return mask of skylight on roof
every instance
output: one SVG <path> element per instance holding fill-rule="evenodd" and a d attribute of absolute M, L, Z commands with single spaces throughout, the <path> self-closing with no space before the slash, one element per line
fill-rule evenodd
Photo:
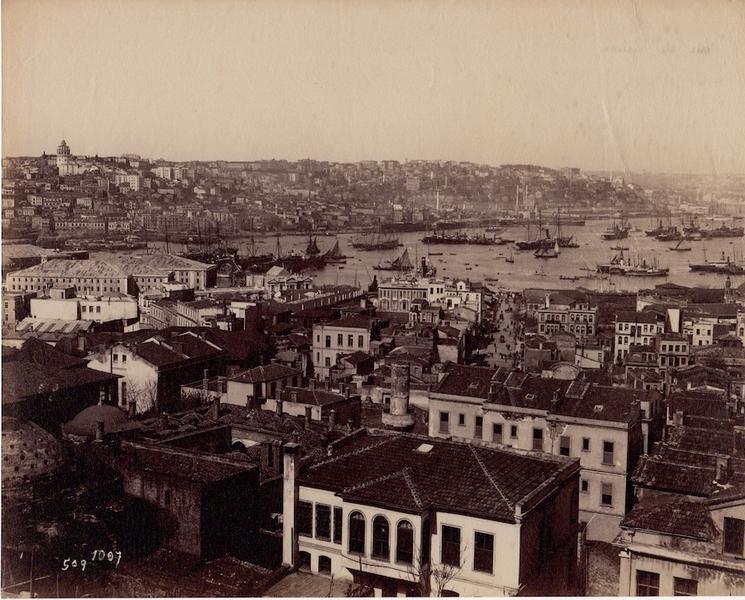
<path fill-rule="evenodd" d="M 433 444 L 424 443 L 415 449 L 415 452 L 426 454 L 430 452 L 433 448 Z"/>
<path fill-rule="evenodd" d="M 594 406 L 594 411 L 595 413 L 602 412 L 604 407 L 603 405 L 599 404 Z"/>

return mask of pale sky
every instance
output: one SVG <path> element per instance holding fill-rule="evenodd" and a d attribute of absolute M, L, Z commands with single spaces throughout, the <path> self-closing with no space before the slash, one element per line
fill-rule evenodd
<path fill-rule="evenodd" d="M 314 159 L 340 161 L 395 159 L 467 160 L 491 164 L 526 162 L 554 167 L 575 166 L 588 169 L 745 173 L 745 0 L 547 1 L 387 1 L 77 0 L 3 0 L 3 156 L 51 153 L 63 136 L 76 154 L 114 155 L 129 152 L 175 160 Z"/>

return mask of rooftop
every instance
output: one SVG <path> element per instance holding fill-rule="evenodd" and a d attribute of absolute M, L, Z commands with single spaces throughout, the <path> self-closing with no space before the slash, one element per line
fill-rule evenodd
<path fill-rule="evenodd" d="M 398 435 L 364 432 L 330 457 L 320 459 L 304 470 L 299 479 L 300 484 L 334 491 L 346 500 L 364 504 L 369 503 L 420 514 L 428 508 L 515 523 L 516 505 L 525 502 L 549 482 L 563 479 L 578 471 L 578 460 L 510 449 L 488 448 L 412 435 Z"/>

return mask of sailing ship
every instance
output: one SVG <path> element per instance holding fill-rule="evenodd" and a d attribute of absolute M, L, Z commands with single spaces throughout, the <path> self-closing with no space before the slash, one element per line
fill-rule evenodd
<path fill-rule="evenodd" d="M 684 245 L 683 243 L 683 239 L 682 239 L 678 241 L 676 245 L 670 248 L 671 251 L 679 251 L 677 252 L 691 251 L 692 247 L 689 245 Z"/>
<path fill-rule="evenodd" d="M 732 260 L 730 257 L 726 256 L 724 250 L 722 253 L 721 260 L 717 261 L 709 261 L 706 256 L 706 252 L 704 249 L 704 263 L 689 264 L 690 271 L 719 273 L 733 275 L 740 275 L 745 274 L 745 267 Z"/>
<path fill-rule="evenodd" d="M 540 248 L 534 252 L 534 257 L 542 259 L 556 258 L 560 255 L 560 251 L 558 241 L 556 241 L 553 248 Z"/>
<path fill-rule="evenodd" d="M 683 234 L 674 226 L 670 226 L 672 227 L 667 228 L 664 232 L 657 235 L 656 238 L 659 241 L 675 241 L 683 239 Z"/>
<path fill-rule="evenodd" d="M 645 230 L 645 234 L 650 237 L 655 237 L 665 232 L 667 229 L 663 224 L 662 219 L 660 219 L 657 227 Z"/>
<path fill-rule="evenodd" d="M 351 244 L 353 248 L 365 251 L 382 250 L 388 250 L 397 248 L 399 245 L 399 239 L 395 236 L 391 234 L 384 234 L 380 232 L 377 233 L 360 235 L 353 238 Z"/>
<path fill-rule="evenodd" d="M 550 232 L 547 228 L 545 231 L 545 238 L 529 239 L 522 241 L 516 242 L 516 247 L 520 250 L 536 250 L 553 247 L 555 240 L 551 238 Z M 539 209 L 538 214 L 538 231 L 542 233 L 543 229 L 541 219 L 541 213 Z M 527 237 L 530 238 L 530 229 L 531 221 L 527 221 Z"/>
<path fill-rule="evenodd" d="M 328 251 L 324 255 L 325 261 L 332 264 L 345 263 L 348 257 L 342 254 L 339 244 L 339 240 L 336 240 L 334 246 Z"/>
<path fill-rule="evenodd" d="M 560 211 L 557 211 L 556 216 L 556 236 L 557 244 L 559 248 L 578 248 L 580 245 L 573 241 L 573 236 L 562 236 L 561 227 L 561 222 Z"/>
<path fill-rule="evenodd" d="M 390 271 L 408 271 L 414 268 L 409 256 L 408 249 L 405 249 L 401 256 L 393 260 L 379 262 L 378 265 L 373 266 L 373 270 Z"/>
<path fill-rule="evenodd" d="M 446 234 L 433 231 L 433 233 L 424 237 L 421 241 L 426 244 L 439 244 L 484 245 L 489 246 L 501 244 L 501 240 L 483 235 L 471 235 L 462 233 Z"/>

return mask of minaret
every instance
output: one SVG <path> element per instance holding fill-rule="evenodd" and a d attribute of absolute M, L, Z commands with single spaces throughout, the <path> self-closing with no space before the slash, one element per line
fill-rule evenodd
<path fill-rule="evenodd" d="M 408 365 L 401 365 L 393 364 L 391 367 L 391 393 L 390 406 L 388 410 L 383 412 L 382 419 L 383 424 L 387 429 L 391 429 L 399 431 L 410 431 L 413 429 L 415 422 L 413 411 L 409 409 L 409 389 L 410 369 Z"/>

